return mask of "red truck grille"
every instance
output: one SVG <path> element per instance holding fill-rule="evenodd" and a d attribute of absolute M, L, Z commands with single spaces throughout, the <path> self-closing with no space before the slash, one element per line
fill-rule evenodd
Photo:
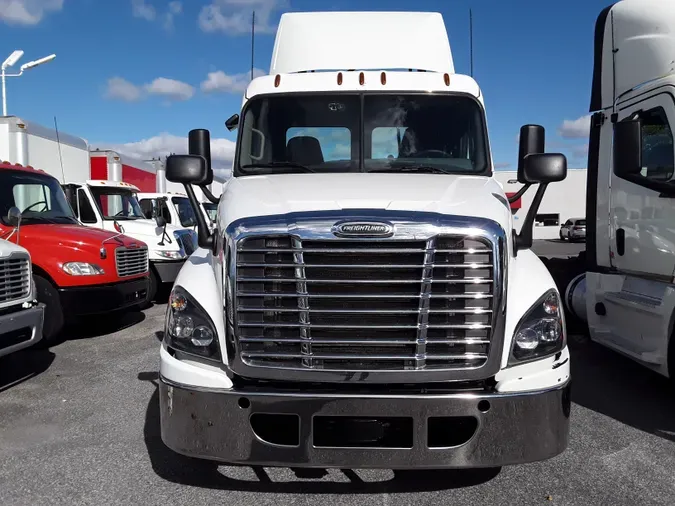
<path fill-rule="evenodd" d="M 141 274 L 148 272 L 148 252 L 147 247 L 133 248 L 126 248 L 122 247 L 115 250 L 117 273 L 119 277 L 126 277 Z"/>

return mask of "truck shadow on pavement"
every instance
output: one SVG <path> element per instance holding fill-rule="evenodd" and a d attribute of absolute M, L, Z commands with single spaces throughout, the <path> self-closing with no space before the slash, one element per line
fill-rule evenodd
<path fill-rule="evenodd" d="M 572 402 L 637 429 L 675 442 L 675 392 L 667 379 L 635 362 L 586 338 L 580 338 L 575 342 L 571 342 Z M 572 421 L 575 416 L 572 410 Z"/>
<path fill-rule="evenodd" d="M 0 359 L 0 393 L 21 383 L 45 372 L 51 365 L 55 358 L 55 354 L 48 350 L 44 349 L 25 349 L 5 356 Z"/>
<path fill-rule="evenodd" d="M 475 486 L 485 483 L 495 478 L 500 473 L 500 468 L 479 469 L 473 470 L 393 471 L 393 478 L 377 481 L 363 481 L 355 471 L 350 469 L 340 470 L 348 481 L 334 481 L 320 480 L 329 474 L 325 469 L 292 469 L 296 479 L 292 481 L 274 482 L 262 467 L 250 467 L 258 480 L 240 479 L 227 476 L 220 469 L 232 470 L 237 468 L 183 456 L 174 452 L 164 445 L 161 439 L 160 429 L 159 396 L 157 385 L 158 372 L 143 372 L 138 375 L 139 380 L 152 383 L 155 387 L 147 408 L 144 430 L 144 439 L 154 472 L 160 477 L 173 483 L 211 489 L 250 492 L 282 493 L 337 494 L 412 492 L 435 491 Z"/>
<path fill-rule="evenodd" d="M 54 344 L 55 345 L 63 342 L 93 338 L 116 333 L 138 324 L 145 320 L 146 316 L 144 312 L 140 311 L 128 311 L 130 312 L 116 313 L 84 317 L 77 322 L 66 327 Z"/>

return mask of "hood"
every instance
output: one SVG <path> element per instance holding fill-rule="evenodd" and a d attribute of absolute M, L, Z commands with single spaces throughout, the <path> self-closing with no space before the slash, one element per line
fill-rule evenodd
<path fill-rule="evenodd" d="M 376 209 L 398 211 L 434 212 L 449 215 L 474 216 L 492 219 L 509 232 L 511 225 L 511 210 L 502 188 L 493 178 L 479 176 L 421 174 L 362 173 L 347 173 L 343 174 L 287 174 L 239 177 L 231 179 L 224 188 L 223 207 L 220 211 L 224 223 L 230 223 L 241 218 L 307 211 L 354 209 Z"/>
<path fill-rule="evenodd" d="M 122 220 L 118 222 L 124 231 L 124 234 L 142 241 L 146 242 L 149 248 L 154 249 L 176 249 L 172 242 L 165 242 L 164 246 L 159 246 L 158 243 L 162 237 L 162 228 L 157 226 L 156 221 L 149 219 L 138 219 L 134 220 Z M 166 232 L 170 239 L 174 239 L 174 232 L 181 229 L 173 225 L 167 224 L 166 228 Z M 105 226 L 111 228 L 114 226 L 112 221 L 106 221 Z"/>
<path fill-rule="evenodd" d="M 142 241 L 127 236 L 101 229 L 88 227 L 80 225 L 50 224 L 21 225 L 19 243 L 31 251 L 33 247 L 44 247 L 48 248 L 61 247 L 66 247 L 76 250 L 86 251 L 98 255 L 101 247 L 110 248 L 120 246 L 135 247 L 144 245 Z"/>

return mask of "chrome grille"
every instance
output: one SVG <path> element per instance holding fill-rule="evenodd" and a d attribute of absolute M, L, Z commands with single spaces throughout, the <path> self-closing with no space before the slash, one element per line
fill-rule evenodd
<path fill-rule="evenodd" d="M 0 304 L 4 305 L 13 301 L 17 301 L 25 298 L 30 294 L 31 282 L 30 262 L 27 257 L 14 255 L 12 257 L 0 259 Z"/>
<path fill-rule="evenodd" d="M 493 246 L 488 239 L 458 235 L 438 235 L 423 240 L 303 239 L 289 234 L 245 237 L 236 244 L 236 333 L 241 361 L 248 366 L 311 370 L 366 371 L 445 370 L 481 368 L 487 362 L 490 351 L 495 296 Z"/>
<path fill-rule="evenodd" d="M 146 273 L 148 270 L 148 247 L 136 248 L 131 249 L 122 247 L 115 249 L 117 274 L 121 277 L 126 277 Z"/>

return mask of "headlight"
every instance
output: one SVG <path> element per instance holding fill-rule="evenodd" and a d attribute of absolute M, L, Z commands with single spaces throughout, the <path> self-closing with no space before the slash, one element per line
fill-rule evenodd
<path fill-rule="evenodd" d="M 190 297 L 186 290 L 178 286 L 174 286 L 170 296 L 167 310 L 165 336 L 166 343 L 176 349 L 191 354 L 217 361 L 221 361 L 221 354 L 215 327 L 205 310 Z"/>
<path fill-rule="evenodd" d="M 564 348 L 566 340 L 566 334 L 564 316 L 559 296 L 555 290 L 549 290 L 529 309 L 516 328 L 514 335 L 509 365 L 513 365 L 542 358 L 556 353 Z"/>
<path fill-rule="evenodd" d="M 95 264 L 88 263 L 82 262 L 68 262 L 62 265 L 63 271 L 70 275 L 77 276 L 84 276 L 99 275 L 104 274 L 104 270 L 99 266 Z"/>
<path fill-rule="evenodd" d="M 173 260 L 186 258 L 182 251 L 169 251 L 157 250 L 156 253 L 161 257 L 168 259 L 173 259 Z"/>

